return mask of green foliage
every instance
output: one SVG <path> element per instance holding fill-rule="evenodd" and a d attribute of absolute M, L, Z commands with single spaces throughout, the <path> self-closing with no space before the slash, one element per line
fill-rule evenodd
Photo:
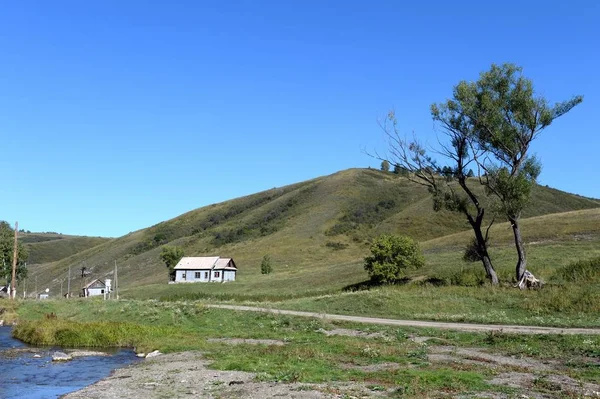
<path fill-rule="evenodd" d="M 4 279 L 10 282 L 12 275 L 12 268 L 14 252 L 14 229 L 5 221 L 0 221 L 0 279 Z M 17 265 L 16 276 L 18 282 L 27 277 L 27 270 L 25 263 L 28 257 L 27 251 L 21 242 L 18 242 L 17 249 Z"/>
<path fill-rule="evenodd" d="M 273 271 L 271 257 L 267 254 L 265 254 L 261 262 L 261 274 L 269 274 Z"/>
<path fill-rule="evenodd" d="M 518 219 L 521 213 L 530 200 L 532 191 L 535 186 L 537 178 L 541 171 L 541 167 L 538 161 L 533 157 L 529 157 L 523 164 L 516 174 L 511 174 L 510 170 L 505 167 L 488 169 L 487 180 L 486 186 L 489 192 L 497 195 L 500 200 L 497 208 L 500 213 L 514 219 Z"/>
<path fill-rule="evenodd" d="M 409 170 L 399 164 L 395 163 L 394 166 L 393 173 L 399 175 L 403 177 L 408 177 L 409 175 Z"/>
<path fill-rule="evenodd" d="M 384 172 L 389 172 L 390 168 L 390 164 L 387 160 L 383 160 L 381 164 L 381 170 Z"/>
<path fill-rule="evenodd" d="M 482 258 L 478 244 L 476 239 L 472 238 L 471 240 L 466 246 L 463 253 L 463 259 L 464 261 L 469 263 L 476 262 L 480 261 Z"/>
<path fill-rule="evenodd" d="M 172 282 L 175 278 L 175 272 L 174 268 L 184 255 L 184 252 L 182 248 L 177 246 L 164 246 L 161 251 L 160 255 L 160 259 L 164 262 L 169 271 L 169 277 Z"/>
<path fill-rule="evenodd" d="M 595 283 L 600 283 L 600 256 L 589 260 L 580 260 L 569 264 L 557 270 L 555 274 L 557 276 L 565 281 L 584 284 Z"/>
<path fill-rule="evenodd" d="M 550 106 L 545 98 L 535 95 L 532 81 L 521 75 L 522 68 L 513 64 L 507 63 L 500 66 L 493 64 L 489 71 L 483 72 L 478 80 L 474 82 L 461 81 L 454 89 L 453 98 L 444 103 L 432 106 L 432 114 L 435 120 L 442 122 L 448 128 L 463 132 L 478 152 L 491 155 L 485 157 L 485 162 L 477 159 L 478 165 L 485 170 L 487 179 L 483 180 L 488 189 L 488 193 L 496 196 L 501 203 L 500 211 L 508 217 L 518 219 L 531 194 L 532 189 L 541 170 L 539 162 L 533 157 L 528 156 L 530 144 L 555 119 L 563 115 L 582 102 L 583 96 L 576 96 L 567 101 Z"/>
<path fill-rule="evenodd" d="M 405 236 L 382 235 L 375 240 L 370 249 L 371 255 L 365 258 L 364 268 L 368 272 L 371 279 L 378 283 L 390 283 L 397 282 L 406 276 L 406 271 L 418 269 L 424 265 L 425 261 L 417 243 L 409 237 Z"/>
<path fill-rule="evenodd" d="M 372 226 L 381 221 L 393 213 L 393 211 L 396 205 L 396 201 L 392 199 L 385 200 L 381 200 L 376 203 L 366 203 L 358 205 L 352 210 L 345 213 L 336 224 L 326 231 L 325 235 L 333 236 L 347 233 L 358 228 L 362 225 L 367 226 Z"/>

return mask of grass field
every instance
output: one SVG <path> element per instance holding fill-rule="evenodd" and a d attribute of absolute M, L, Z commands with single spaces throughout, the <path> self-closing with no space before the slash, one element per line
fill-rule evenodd
<path fill-rule="evenodd" d="M 20 322 L 14 332 L 17 337 L 27 342 L 46 345 L 77 346 L 127 346 L 145 352 L 156 349 L 165 352 L 200 350 L 213 362 L 211 367 L 223 370 L 253 371 L 261 381 L 298 382 L 308 383 L 342 381 L 358 382 L 374 389 L 387 391 L 390 397 L 437 397 L 441 394 L 491 392 L 517 394 L 521 390 L 489 383 L 496 376 L 517 371 L 530 373 L 537 378 L 546 378 L 550 374 L 560 374 L 584 384 L 600 383 L 600 369 L 595 362 L 600 358 L 600 342 L 596 336 L 516 336 L 498 332 L 481 334 L 421 329 L 358 325 L 278 315 L 208 309 L 200 303 L 183 302 L 70 300 L 66 301 L 34 301 L 20 302 L 17 311 Z M 273 340 L 280 345 L 227 344 L 229 339 L 254 339 Z M 456 360 L 450 361 L 439 354 L 450 348 Z M 549 387 L 540 382 L 533 389 L 542 392 Z M 542 365 L 550 361 L 557 370 L 550 371 Z M 523 364 L 509 362 L 516 356 L 523 360 Z M 578 397 L 565 388 L 564 396 Z M 488 363 L 481 367 L 483 357 Z M 222 340 L 216 346 L 214 339 Z"/>

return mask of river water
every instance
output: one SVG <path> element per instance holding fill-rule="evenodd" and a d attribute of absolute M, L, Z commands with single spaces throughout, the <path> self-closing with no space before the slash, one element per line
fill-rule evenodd
<path fill-rule="evenodd" d="M 34 351 L 29 351 L 27 346 L 21 342 L 11 337 L 11 327 L 0 327 L 0 399 L 43 399 L 57 398 L 62 395 L 82 388 L 108 376 L 112 370 L 128 365 L 138 360 L 132 350 L 121 350 L 112 352 L 109 356 L 99 356 L 79 357 L 67 362 L 52 362 L 51 355 L 57 348 L 38 348 Z M 42 357 L 33 357 L 37 354 Z"/>

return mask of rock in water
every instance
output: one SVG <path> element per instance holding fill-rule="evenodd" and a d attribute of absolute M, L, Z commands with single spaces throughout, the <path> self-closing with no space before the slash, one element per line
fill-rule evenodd
<path fill-rule="evenodd" d="M 52 358 L 53 361 L 67 361 L 72 360 L 72 357 L 64 352 L 57 351 L 53 353 Z"/>

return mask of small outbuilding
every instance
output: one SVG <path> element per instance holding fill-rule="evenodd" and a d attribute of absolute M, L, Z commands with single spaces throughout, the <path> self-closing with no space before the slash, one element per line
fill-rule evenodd
<path fill-rule="evenodd" d="M 175 272 L 175 283 L 194 282 L 220 282 L 235 281 L 237 272 L 237 266 L 232 258 L 222 258 L 216 256 L 212 257 L 183 257 L 174 268 Z"/>

